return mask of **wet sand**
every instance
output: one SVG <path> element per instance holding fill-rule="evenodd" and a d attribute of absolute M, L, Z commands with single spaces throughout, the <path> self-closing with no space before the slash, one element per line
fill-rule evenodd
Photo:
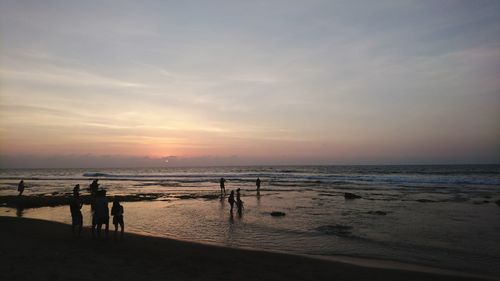
<path fill-rule="evenodd" d="M 81 238 L 72 238 L 70 226 L 60 223 L 22 218 L 0 217 L 0 280 L 186 280 L 385 280 L 482 280 L 472 278 L 402 270 L 363 267 L 350 264 L 285 254 L 228 248 L 132 234 L 126 234 L 124 241 L 104 240 L 92 240 L 88 229 L 84 229 Z"/>

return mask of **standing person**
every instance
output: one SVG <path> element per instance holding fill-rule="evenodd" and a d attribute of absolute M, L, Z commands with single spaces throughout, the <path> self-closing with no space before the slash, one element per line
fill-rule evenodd
<path fill-rule="evenodd" d="M 118 198 L 116 196 L 113 201 L 113 205 L 111 210 L 111 214 L 113 217 L 113 223 L 115 228 L 114 233 L 114 238 L 116 239 L 118 227 L 118 223 L 120 225 L 121 231 L 121 239 L 123 239 L 124 229 L 124 224 L 123 215 L 124 211 L 123 207 L 119 202 Z"/>
<path fill-rule="evenodd" d="M 258 177 L 256 181 L 257 192 L 260 192 L 260 188 L 261 182 L 260 178 Z"/>
<path fill-rule="evenodd" d="M 230 193 L 229 198 L 228 196 L 228 201 L 231 207 L 230 211 L 231 213 L 233 212 L 233 208 L 235 201 L 234 195 L 234 191 L 233 189 Z"/>
<path fill-rule="evenodd" d="M 222 194 L 224 195 L 226 194 L 225 187 L 225 182 L 226 180 L 222 177 L 220 178 L 220 182 L 221 196 Z"/>
<path fill-rule="evenodd" d="M 74 236 L 75 234 L 75 227 L 78 227 L 78 237 L 79 235 L 80 237 L 83 224 L 83 217 L 81 211 L 81 209 L 83 205 L 83 203 L 80 198 L 78 193 L 74 193 L 73 197 L 70 203 L 70 210 L 72 218 L 72 232 Z"/>
<path fill-rule="evenodd" d="M 21 196 L 26 186 L 25 187 L 24 180 L 21 180 L 18 185 L 18 189 L 17 189 L 19 192 L 19 196 Z"/>
<path fill-rule="evenodd" d="M 240 197 L 240 188 L 238 188 L 236 194 L 236 204 L 238 211 L 238 213 L 241 217 L 243 206 L 243 202 Z"/>
<path fill-rule="evenodd" d="M 78 185 L 77 183 L 73 189 L 73 196 L 76 197 L 76 196 L 79 197 L 80 187 L 79 183 Z"/>
<path fill-rule="evenodd" d="M 95 179 L 90 185 L 89 190 L 90 188 L 91 196 L 95 197 L 97 194 L 99 185 L 98 183 L 98 179 Z"/>
<path fill-rule="evenodd" d="M 96 231 L 98 220 L 97 214 L 96 211 L 96 198 L 93 196 L 90 197 L 91 216 L 91 228 L 92 238 L 95 238 L 96 236 Z"/>
<path fill-rule="evenodd" d="M 109 232 L 109 213 L 108 200 L 106 197 L 106 191 L 104 190 L 100 190 L 97 194 L 98 198 L 96 200 L 95 205 L 94 214 L 96 218 L 97 228 L 97 237 L 100 238 L 101 236 L 101 232 L 102 226 L 104 223 L 105 227 L 105 235 L 107 239 Z"/>

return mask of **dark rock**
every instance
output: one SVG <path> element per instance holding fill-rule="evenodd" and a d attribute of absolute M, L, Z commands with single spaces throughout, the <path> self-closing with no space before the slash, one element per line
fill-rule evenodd
<path fill-rule="evenodd" d="M 361 196 L 351 193 L 346 193 L 348 192 L 344 193 L 345 200 L 346 199 L 356 199 L 361 198 Z"/>
<path fill-rule="evenodd" d="M 417 201 L 423 203 L 435 203 L 436 201 L 428 199 L 419 199 L 415 201 Z"/>
<path fill-rule="evenodd" d="M 214 194 L 185 194 L 177 196 L 175 197 L 182 200 L 191 199 L 201 199 L 212 200 L 221 198 L 221 195 L 218 193 Z"/>
<path fill-rule="evenodd" d="M 383 211 L 370 211 L 367 213 L 371 214 L 376 215 L 386 215 L 387 213 Z"/>
<path fill-rule="evenodd" d="M 219 199 L 221 196 L 218 194 L 205 194 L 207 195 L 202 195 L 198 197 L 200 198 L 204 198 L 202 199 L 210 200 Z"/>
<path fill-rule="evenodd" d="M 285 216 L 286 214 L 284 212 L 274 211 L 270 213 L 270 215 L 276 217 L 281 216 Z"/>
<path fill-rule="evenodd" d="M 500 199 L 494 202 L 496 203 L 496 204 L 500 206 Z"/>
<path fill-rule="evenodd" d="M 45 206 L 53 207 L 57 206 L 68 205 L 72 199 L 72 195 L 64 194 L 60 193 L 57 195 L 53 195 L 49 196 L 43 195 L 22 196 L 14 195 L 0 196 L 0 205 L 9 207 L 22 208 L 30 208 L 47 207 Z M 125 202 L 148 201 L 156 200 L 161 195 L 159 194 L 149 193 L 151 194 L 130 195 L 126 195 L 120 196 L 120 201 Z M 91 199 L 90 195 L 81 195 L 80 197 L 84 204 L 90 204 Z"/>

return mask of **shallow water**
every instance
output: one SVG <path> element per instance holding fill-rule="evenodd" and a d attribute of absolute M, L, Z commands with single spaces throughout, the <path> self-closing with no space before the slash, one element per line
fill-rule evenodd
<path fill-rule="evenodd" d="M 204 168 L 180 170 L 103 170 L 101 182 L 112 194 L 159 192 L 165 194 L 163 201 L 124 203 L 126 230 L 148 234 L 235 247 L 242 247 L 326 256 L 337 255 L 383 259 L 496 276 L 500 276 L 500 249 L 500 208 L 493 201 L 500 199 L 500 166 L 440 166 L 436 167 L 370 166 L 364 169 L 357 167 L 281 167 Z M 23 176 L 31 188 L 26 191 L 26 195 L 33 193 L 69 192 L 75 183 L 89 184 L 84 170 L 38 170 L 1 172 L 0 195 L 15 194 L 16 176 Z M 231 215 L 226 199 L 177 199 L 170 194 L 218 193 L 217 179 L 220 175 L 228 178 L 227 189 L 241 188 L 245 209 L 240 217 L 236 211 Z M 69 207 L 29 209 L 16 214 L 16 210 L 2 207 L 0 215 L 19 215 L 70 223 Z M 263 180 L 262 192 L 257 196 L 253 181 L 258 174 Z M 344 200 L 344 191 L 361 195 L 362 199 Z M 84 223 L 89 224 L 89 208 L 84 206 Z M 274 217 L 269 214 L 275 210 L 287 213 L 282 217 Z"/>

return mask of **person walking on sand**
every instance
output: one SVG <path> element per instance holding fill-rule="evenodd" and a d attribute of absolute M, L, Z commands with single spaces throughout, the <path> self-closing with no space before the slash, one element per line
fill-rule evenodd
<path fill-rule="evenodd" d="M 260 178 L 258 177 L 256 181 L 257 192 L 260 192 L 260 188 L 261 182 Z"/>
<path fill-rule="evenodd" d="M 225 182 L 226 180 L 222 177 L 220 178 L 220 182 L 221 196 L 222 194 L 224 195 L 226 194 L 225 187 Z"/>
<path fill-rule="evenodd" d="M 117 236 L 118 225 L 120 225 L 121 230 L 121 234 L 120 238 L 123 239 L 124 229 L 124 224 L 123 215 L 124 211 L 123 207 L 119 202 L 118 198 L 116 196 L 113 201 L 113 205 L 111 210 L 111 214 L 113 217 L 113 224 L 115 229 L 114 232 L 114 236 L 115 240 Z"/>
<path fill-rule="evenodd" d="M 238 214 L 241 216 L 242 211 L 243 207 L 243 202 L 240 197 L 240 188 L 238 188 L 236 194 L 236 205 L 238 210 Z"/>
<path fill-rule="evenodd" d="M 17 189 L 19 193 L 19 196 L 21 196 L 26 186 L 25 187 L 24 180 L 21 180 L 18 185 L 18 189 Z"/>
<path fill-rule="evenodd" d="M 79 193 L 74 193 L 73 197 L 71 200 L 70 205 L 70 209 L 72 220 L 72 232 L 74 236 L 75 234 L 75 228 L 78 227 L 78 236 L 82 235 L 81 234 L 83 223 L 83 217 L 81 211 L 81 209 L 83 205 L 83 203 L 79 196 Z"/>
<path fill-rule="evenodd" d="M 230 194 L 228 198 L 228 202 L 229 202 L 231 208 L 230 209 L 231 214 L 233 212 L 233 208 L 235 201 L 234 194 L 234 190 L 231 190 Z"/>

